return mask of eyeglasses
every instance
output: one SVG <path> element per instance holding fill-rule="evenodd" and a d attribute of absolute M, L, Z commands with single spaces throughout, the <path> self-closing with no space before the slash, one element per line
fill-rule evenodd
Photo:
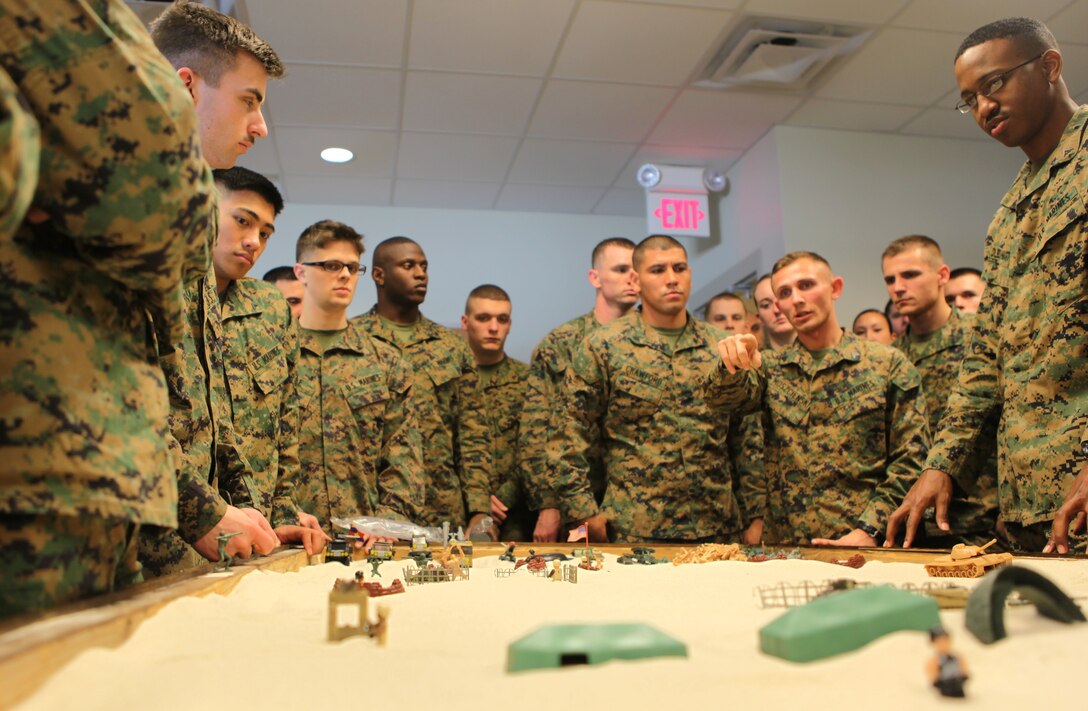
<path fill-rule="evenodd" d="M 1003 87 L 1006 79 L 1012 72 L 1033 62 L 1043 56 L 1045 51 L 1014 67 L 988 79 L 978 91 L 963 97 L 961 102 L 956 105 L 956 110 L 962 114 L 966 114 L 972 111 L 976 108 L 978 100 L 978 96 L 989 97 L 993 95 Z"/>
<path fill-rule="evenodd" d="M 339 260 L 323 260 L 325 261 L 307 262 L 300 263 L 305 266 L 311 266 L 322 267 L 326 272 L 337 274 L 346 268 L 351 275 L 358 273 L 365 274 L 366 270 L 366 266 L 361 264 L 350 262 L 343 262 Z"/>

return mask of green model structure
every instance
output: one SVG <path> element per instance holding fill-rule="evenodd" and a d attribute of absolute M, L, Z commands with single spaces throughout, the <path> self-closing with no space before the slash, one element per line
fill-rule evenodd
<path fill-rule="evenodd" d="M 760 647 L 764 653 L 795 662 L 808 662 L 855 650 L 886 634 L 902 630 L 928 631 L 940 624 L 937 602 L 931 598 L 887 586 L 877 586 L 834 592 L 802 606 L 791 609 L 760 630 Z"/>
<path fill-rule="evenodd" d="M 510 644 L 507 657 L 507 672 L 513 672 L 576 665 L 605 663 L 614 659 L 633 660 L 666 656 L 687 657 L 687 649 L 685 644 L 654 628 L 640 623 L 622 624 L 575 624 L 547 625 Z"/>

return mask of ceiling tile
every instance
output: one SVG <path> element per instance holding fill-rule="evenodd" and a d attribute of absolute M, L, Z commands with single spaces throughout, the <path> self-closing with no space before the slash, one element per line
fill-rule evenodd
<path fill-rule="evenodd" d="M 701 66 L 701 62 L 733 15 L 727 12 L 685 7 L 666 7 L 595 0 L 584 0 L 565 41 L 553 73 L 555 77 L 676 86 L 684 84 Z"/>
<path fill-rule="evenodd" d="M 389 205 L 392 180 L 356 178 L 340 178 L 316 176 L 294 175 L 288 179 L 285 197 L 288 202 L 342 205 Z"/>
<path fill-rule="evenodd" d="M 462 209 L 491 209 L 502 185 L 498 183 L 479 183 L 469 182 L 408 180 L 400 179 L 395 182 L 393 204 L 397 206 Z"/>
<path fill-rule="evenodd" d="M 631 144 L 616 144 L 535 139 L 526 139 L 519 151 L 508 179 L 515 183 L 608 187 L 632 154 L 636 146 Z"/>
<path fill-rule="evenodd" d="M 401 73 L 397 71 L 328 66 L 290 65 L 285 78 L 269 87 L 269 102 L 273 104 L 276 125 L 302 125 L 349 126 L 367 128 L 397 128 L 399 119 Z"/>
<path fill-rule="evenodd" d="M 538 185 L 507 184 L 502 190 L 496 208 L 502 210 L 538 212 L 549 212 L 589 214 L 606 190 L 597 188 L 584 188 Z"/>
<path fill-rule="evenodd" d="M 1058 41 L 1060 46 L 1068 42 L 1085 42 L 1085 36 L 1084 28 L 1088 26 L 1088 0 L 1078 0 L 1048 20 L 1047 25 Z"/>
<path fill-rule="evenodd" d="M 907 0 L 866 0 L 862 3 L 855 0 L 820 0 L 816 2 L 809 0 L 750 0 L 744 9 L 746 14 L 783 16 L 799 19 L 815 19 L 856 25 L 860 24 L 869 25 L 886 23 L 906 4 Z"/>
<path fill-rule="evenodd" d="M 347 3 L 340 0 L 248 0 L 245 4 L 250 24 L 256 32 L 272 46 L 284 62 L 307 61 L 335 64 L 361 64 L 399 68 L 403 60 L 403 47 L 408 5 L 407 0 L 353 0 Z M 319 37 L 304 28 L 321 28 Z"/>
<path fill-rule="evenodd" d="M 631 216 L 638 216 L 645 215 L 646 203 L 646 192 L 640 188 L 610 188 L 593 210 L 593 214 Z"/>
<path fill-rule="evenodd" d="M 457 0 L 415 0 L 411 28 L 409 63 L 411 68 L 542 76 L 546 74 L 573 7 L 573 0 Z"/>
<path fill-rule="evenodd" d="M 392 178 L 397 141 L 396 133 L 348 129 L 335 129 L 283 127 L 276 129 L 275 138 L 282 165 L 288 170 L 287 176 L 298 174 L 314 176 L 384 178 Z M 350 149 L 356 155 L 351 162 L 340 164 L 328 163 L 320 158 L 320 150 L 332 146 Z"/>
<path fill-rule="evenodd" d="M 988 23 L 1001 18 L 1023 15 L 1028 12 L 1032 17 L 1046 18 L 1068 4 L 1068 0 L 1031 0 L 1030 6 L 1026 6 L 1024 0 L 956 0 L 952 2 L 945 0 L 912 0 L 908 7 L 891 22 L 895 26 L 937 30 L 957 30 L 965 35 Z M 951 63 L 958 42 L 946 59 Z"/>
<path fill-rule="evenodd" d="M 816 93 L 818 97 L 882 103 L 928 106 L 945 93 L 952 84 L 952 57 L 962 37 L 957 33 L 944 33 L 919 30 L 887 29 L 880 32 L 842 65 Z"/>
<path fill-rule="evenodd" d="M 543 82 L 539 79 L 528 78 L 421 72 L 409 72 L 405 93 L 404 126 L 406 130 L 519 135 L 524 131 Z"/>
<path fill-rule="evenodd" d="M 920 108 L 820 99 L 811 99 L 804 104 L 785 121 L 785 125 L 847 130 L 884 132 L 896 130 L 921 112 Z"/>
<path fill-rule="evenodd" d="M 672 5 L 698 7 L 714 9 L 734 10 L 741 6 L 745 0 L 629 0 L 633 2 L 649 3 L 661 5 Z"/>
<path fill-rule="evenodd" d="M 747 148 L 776 123 L 784 119 L 802 100 L 797 97 L 765 94 L 688 90 L 681 95 L 651 135 L 648 142 L 656 144 L 697 145 L 733 148 Z"/>
<path fill-rule="evenodd" d="M 465 180 L 477 182 L 501 182 L 506 174 L 519 142 L 515 138 L 446 134 L 406 133 L 402 135 L 397 167 L 398 178 L 413 178 L 429 180 Z"/>
<path fill-rule="evenodd" d="M 528 135 L 539 137 L 638 142 L 643 139 L 675 93 L 673 89 L 642 87 L 628 85 L 562 81 L 553 81 L 548 83 L 529 128 Z"/>
<path fill-rule="evenodd" d="M 659 165 L 694 166 L 718 170 L 725 172 L 744 154 L 743 150 L 698 147 L 645 145 L 630 159 L 613 185 L 619 189 L 637 187 L 636 174 L 641 165 L 652 163 Z"/>
<path fill-rule="evenodd" d="M 933 108 L 925 111 L 916 118 L 905 125 L 901 130 L 903 134 L 975 140 L 990 140 L 973 119 L 970 115 L 963 115 L 956 111 L 945 108 Z"/>

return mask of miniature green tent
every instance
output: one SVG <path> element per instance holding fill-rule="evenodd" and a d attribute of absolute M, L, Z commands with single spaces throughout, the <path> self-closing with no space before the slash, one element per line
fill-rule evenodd
<path fill-rule="evenodd" d="M 666 656 L 687 657 L 686 645 L 652 627 L 639 623 L 625 624 L 581 624 L 547 625 L 508 645 L 507 671 L 513 672 L 544 668 L 554 668 L 578 664 L 597 664 L 616 659 L 630 660 Z"/>
<path fill-rule="evenodd" d="M 861 588 L 833 593 L 788 611 L 760 630 L 760 646 L 764 653 L 795 662 L 807 662 L 855 650 L 888 633 L 903 630 L 927 631 L 940 623 L 937 602 L 931 598 L 887 586 Z"/>

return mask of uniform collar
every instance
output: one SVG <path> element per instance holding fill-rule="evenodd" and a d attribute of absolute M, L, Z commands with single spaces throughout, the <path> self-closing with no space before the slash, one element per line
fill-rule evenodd
<path fill-rule="evenodd" d="M 410 342 L 399 341 L 393 329 L 377 311 L 375 304 L 366 314 L 372 325 L 371 331 L 386 341 L 396 344 L 400 347 L 404 347 L 427 341 L 434 340 L 441 338 L 445 329 L 426 317 L 421 312 Z"/>
<path fill-rule="evenodd" d="M 860 338 L 848 330 L 842 329 L 843 335 L 839 342 L 826 352 L 818 367 L 819 370 L 830 368 L 843 361 L 858 362 L 861 358 Z M 804 347 L 798 339 L 788 347 L 774 353 L 778 355 L 778 362 L 785 364 L 792 363 L 807 371 L 812 369 L 814 362 L 810 351 Z"/>
<path fill-rule="evenodd" d="M 1030 161 L 1025 162 L 1003 204 L 1005 208 L 1014 209 L 1027 196 L 1038 190 L 1050 180 L 1051 173 L 1059 167 L 1069 162 L 1082 150 L 1085 129 L 1088 122 L 1088 105 L 1082 105 L 1074 113 L 1066 127 L 1059 142 L 1050 155 L 1039 169 L 1033 172 Z"/>
<path fill-rule="evenodd" d="M 365 354 L 373 350 L 367 340 L 367 334 L 362 328 L 356 325 L 353 321 L 349 320 L 347 328 L 338 333 L 325 350 L 339 350 Z M 319 355 L 323 354 L 322 346 L 310 330 L 299 327 L 300 348 Z"/>
<path fill-rule="evenodd" d="M 255 292 L 252 286 L 255 282 L 253 278 L 245 277 L 243 279 L 233 280 L 224 292 L 220 300 L 222 318 L 226 320 L 230 318 L 254 315 L 264 312 L 264 308 L 258 300 L 254 298 Z"/>

